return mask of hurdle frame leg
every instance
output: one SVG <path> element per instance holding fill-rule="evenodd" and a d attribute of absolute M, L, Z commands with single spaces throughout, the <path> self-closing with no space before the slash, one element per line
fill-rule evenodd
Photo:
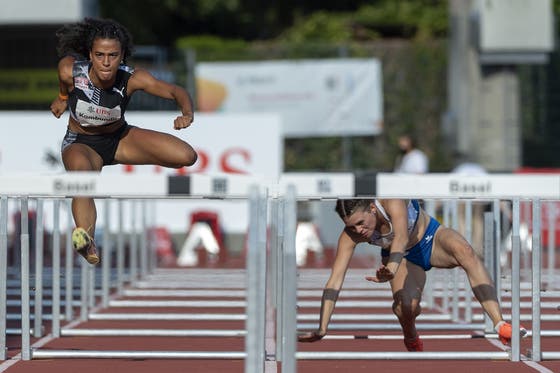
<path fill-rule="evenodd" d="M 20 200 L 21 222 L 20 251 L 21 249 L 21 281 L 21 356 L 22 360 L 31 360 L 30 332 L 30 308 L 29 279 L 29 240 L 28 201 L 28 197 L 21 197 Z"/>
<path fill-rule="evenodd" d="M 294 186 L 290 184 L 286 194 L 284 214 L 284 228 L 283 263 L 284 283 L 282 289 L 282 311 L 281 315 L 282 319 L 282 371 L 286 373 L 294 373 L 298 370 L 296 365 L 297 317 L 297 270 L 295 240 L 297 221 L 296 190 Z"/>
<path fill-rule="evenodd" d="M 247 355 L 245 362 L 245 372 L 260 372 L 264 370 L 266 353 L 265 351 L 266 291 L 266 284 L 263 284 L 263 275 L 266 270 L 266 265 L 263 266 L 263 259 L 265 264 L 266 262 L 266 249 L 267 209 L 266 207 L 267 201 L 261 193 L 258 186 L 252 186 L 249 198 L 249 215 L 250 219 L 249 226 L 248 249 L 246 262 L 247 272 L 247 318 L 246 325 L 247 335 L 245 339 L 245 348 Z"/>
<path fill-rule="evenodd" d="M 61 267 L 60 260 L 61 248 L 60 225 L 60 210 L 61 202 L 59 199 L 55 199 L 53 205 L 53 230 L 52 243 L 53 241 L 52 258 L 52 306 L 51 310 L 52 314 L 52 319 L 51 332 L 52 336 L 56 338 L 60 337 L 60 330 L 61 328 L 60 323 L 61 309 L 60 305 L 61 297 L 61 284 L 60 279 Z"/>
<path fill-rule="evenodd" d="M 6 360 L 7 356 L 6 334 L 7 322 L 7 307 L 6 303 L 7 299 L 7 257 L 8 239 L 7 232 L 8 210 L 8 197 L 2 195 L 0 198 L 0 274 L 1 278 L 0 283 L 0 360 Z"/>
<path fill-rule="evenodd" d="M 512 205 L 512 248 L 511 271 L 511 281 L 512 305 L 511 309 L 512 317 L 511 324 L 513 330 L 519 330 L 520 326 L 520 319 L 519 315 L 520 311 L 520 238 L 519 230 L 520 226 L 520 198 L 514 198 Z M 520 338 L 519 333 L 512 333 L 511 346 L 511 361 L 516 362 L 520 362 Z"/>
<path fill-rule="evenodd" d="M 465 231 L 465 239 L 472 245 L 473 233 L 473 229 L 472 225 L 473 213 L 472 202 L 469 198 L 468 200 L 464 201 L 465 207 L 464 211 Z M 472 292 L 468 291 L 465 291 L 464 299 L 465 301 L 464 322 L 471 323 L 473 318 L 472 311 Z M 470 289 L 470 284 L 468 278 L 468 276 L 464 276 L 464 286 L 465 290 Z"/>
<path fill-rule="evenodd" d="M 101 267 L 102 272 L 101 297 L 101 304 L 104 308 L 108 307 L 111 285 L 111 277 L 110 264 L 112 256 L 112 246 L 110 228 L 110 199 L 104 199 L 104 218 L 102 250 Z"/>
<path fill-rule="evenodd" d="M 35 242 L 35 282 L 34 305 L 34 318 L 33 335 L 36 339 L 42 336 L 43 310 L 43 269 L 44 247 L 44 243 L 43 236 L 44 232 L 43 223 L 43 210 L 44 204 L 42 199 L 38 198 L 36 200 L 36 219 Z"/>
<path fill-rule="evenodd" d="M 494 220 L 492 212 L 483 212 L 483 218 L 484 228 L 483 241 L 484 265 L 492 281 L 494 282 L 495 278 L 492 270 L 493 266 L 494 254 L 495 250 L 494 249 Z M 492 321 L 489 316 L 485 312 L 484 316 L 485 324 L 485 333 L 494 333 L 494 326 Z"/>
<path fill-rule="evenodd" d="M 541 234 L 541 200 L 537 198 L 533 200 L 533 206 L 532 215 L 533 219 L 532 224 L 533 227 L 532 232 L 532 348 L 531 357 L 533 361 L 541 361 L 541 322 L 540 318 L 541 314 Z"/>
<path fill-rule="evenodd" d="M 276 304 L 276 361 L 282 361 L 283 333 L 283 317 L 282 319 L 283 307 L 284 269 L 283 253 L 284 247 L 285 224 L 284 219 L 285 203 L 283 195 L 277 199 L 277 213 L 275 217 L 277 222 L 277 243 L 275 252 L 276 264 L 275 272 L 276 284 L 276 298 L 275 296 Z"/>
<path fill-rule="evenodd" d="M 116 291 L 117 295 L 122 295 L 124 287 L 125 279 L 125 265 L 124 250 L 125 243 L 123 230 L 124 224 L 123 200 L 119 199 L 117 202 L 117 243 L 116 250 L 117 264 L 116 262 L 117 270 L 117 289 Z"/>
<path fill-rule="evenodd" d="M 65 300 L 64 307 L 65 317 L 69 322 L 73 317 L 73 278 L 75 255 L 72 242 L 72 234 L 74 226 L 75 226 L 72 211 L 72 199 L 66 199 L 64 204 L 66 208 L 66 214 L 67 222 L 65 232 L 66 232 L 65 239 L 65 266 L 64 270 L 65 274 Z"/>

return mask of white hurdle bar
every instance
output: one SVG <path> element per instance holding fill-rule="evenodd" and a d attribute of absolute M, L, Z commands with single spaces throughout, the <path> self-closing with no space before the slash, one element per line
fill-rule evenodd
<path fill-rule="evenodd" d="M 79 351 L 75 350 L 42 350 L 38 349 L 33 351 L 33 359 L 54 359 L 58 358 L 65 359 L 73 358 L 71 359 L 208 359 L 212 360 L 219 359 L 229 360 L 236 359 L 246 359 L 247 353 L 242 351 L 238 352 L 206 351 L 112 351 L 90 350 Z"/>
<path fill-rule="evenodd" d="M 127 337 L 247 337 L 247 330 L 228 330 L 206 329 L 187 330 L 163 329 L 83 329 L 79 329 L 63 329 L 61 335 L 64 336 L 87 336 L 91 337 L 96 336 Z"/>
<path fill-rule="evenodd" d="M 448 351 L 430 352 L 300 352 L 295 353 L 298 360 L 304 360 L 454 360 L 458 359 L 473 360 L 508 360 L 510 357 L 508 351 L 498 351 L 494 352 L 482 351 L 447 352 Z"/>

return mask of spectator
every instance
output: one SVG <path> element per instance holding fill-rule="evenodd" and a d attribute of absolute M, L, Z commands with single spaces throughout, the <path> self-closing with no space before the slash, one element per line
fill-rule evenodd
<path fill-rule="evenodd" d="M 429 169 L 429 162 L 425 153 L 416 147 L 416 143 L 412 136 L 408 135 L 401 135 L 398 140 L 398 146 L 401 154 L 397 158 L 394 171 L 398 173 L 420 174 L 427 173 Z"/>

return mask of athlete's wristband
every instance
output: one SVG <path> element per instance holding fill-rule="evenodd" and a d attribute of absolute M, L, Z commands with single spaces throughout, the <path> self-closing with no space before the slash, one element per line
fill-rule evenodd
<path fill-rule="evenodd" d="M 61 100 L 66 101 L 68 99 L 68 95 L 63 95 L 63 94 L 59 92 L 58 94 L 58 98 Z"/>

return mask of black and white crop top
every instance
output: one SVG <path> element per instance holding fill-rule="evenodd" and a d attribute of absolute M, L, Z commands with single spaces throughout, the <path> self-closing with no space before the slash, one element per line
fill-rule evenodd
<path fill-rule="evenodd" d="M 94 86 L 89 77 L 89 69 L 91 65 L 89 61 L 74 61 L 73 70 L 74 89 L 69 93 L 68 104 L 70 110 L 70 114 L 82 127 L 93 127 L 107 125 L 123 119 L 126 108 L 130 98 L 126 93 L 128 81 L 135 69 L 126 65 L 120 65 L 117 74 L 115 82 L 111 89 L 101 89 Z"/>
<path fill-rule="evenodd" d="M 381 213 L 388 223 L 390 227 L 390 231 L 386 234 L 382 234 L 378 231 L 374 231 L 368 243 L 385 248 L 383 249 L 389 248 L 394 238 L 394 233 L 392 223 L 390 218 L 378 200 L 374 201 L 378 211 Z M 407 205 L 408 225 L 408 234 L 410 235 L 414 229 L 416 225 L 419 216 L 420 208 L 419 204 L 417 200 L 409 200 Z"/>

